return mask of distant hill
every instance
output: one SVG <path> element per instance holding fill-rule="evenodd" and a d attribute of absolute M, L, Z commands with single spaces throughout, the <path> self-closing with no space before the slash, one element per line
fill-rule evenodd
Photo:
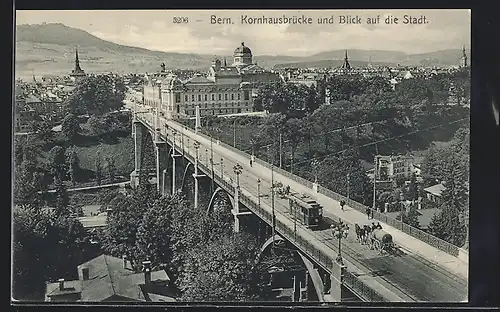
<path fill-rule="evenodd" d="M 407 54 L 403 52 L 375 50 L 370 51 L 362 50 L 348 50 L 348 56 L 350 64 L 354 67 L 366 66 L 371 61 L 374 66 L 394 66 L 398 64 L 404 66 L 442 66 L 459 65 L 462 54 L 462 49 L 452 49 L 422 54 Z M 345 50 L 336 50 L 323 52 L 304 58 L 304 61 L 277 64 L 275 68 L 292 67 L 302 68 L 313 67 L 335 67 L 341 65 L 345 56 Z M 470 56 L 470 50 L 465 52 Z"/>
<path fill-rule="evenodd" d="M 163 52 L 122 45 L 101 39 L 83 30 L 74 28 L 58 23 L 47 23 L 32 25 L 16 25 L 16 47 L 15 62 L 17 78 L 27 78 L 34 74 L 35 76 L 68 74 L 73 69 L 75 48 L 78 47 L 81 66 L 86 72 L 156 72 L 163 61 L 168 68 L 182 68 L 202 70 L 207 69 L 214 56 L 203 54 Z M 377 51 L 349 50 L 349 60 L 353 66 L 363 66 L 371 58 L 373 64 L 413 64 L 418 65 L 424 62 L 448 65 L 457 64 L 461 54 L 461 50 L 450 50 L 418 55 L 408 55 L 404 53 L 395 51 Z M 305 57 L 254 55 L 254 61 L 266 68 L 271 68 L 278 64 L 297 64 L 298 66 L 327 67 L 340 62 L 344 56 L 345 50 L 323 52 Z M 228 61 L 232 60 L 232 56 L 226 56 Z"/>

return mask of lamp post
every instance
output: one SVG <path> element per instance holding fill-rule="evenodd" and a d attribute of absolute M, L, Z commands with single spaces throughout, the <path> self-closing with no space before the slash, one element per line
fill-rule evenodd
<path fill-rule="evenodd" d="M 274 187 L 275 189 L 274 180 L 274 167 L 273 162 L 270 163 L 271 167 L 271 198 L 272 218 L 272 229 L 273 245 L 274 247 L 275 239 L 275 224 L 274 197 Z M 268 146 L 268 162 L 269 162 L 271 157 L 270 154 L 270 146 Z"/>
<path fill-rule="evenodd" d="M 172 128 L 173 140 L 172 151 L 172 155 L 176 155 L 175 150 L 175 138 L 177 134 L 177 131 L 176 130 Z"/>
<path fill-rule="evenodd" d="M 233 123 L 233 147 L 236 147 L 236 117 Z"/>
<path fill-rule="evenodd" d="M 198 152 L 200 145 L 200 143 L 196 141 L 195 140 L 194 144 L 193 144 L 196 151 L 195 158 L 195 175 L 198 175 Z"/>
<path fill-rule="evenodd" d="M 211 152 L 210 163 L 212 176 L 211 189 L 212 194 L 214 190 L 214 171 L 213 156 L 214 158 L 213 151 L 213 132 L 215 131 L 210 131 L 212 132 L 210 136 L 210 148 Z"/>
<path fill-rule="evenodd" d="M 238 163 L 233 166 L 233 170 L 236 175 L 237 186 L 238 190 L 240 188 L 239 179 L 239 175 L 242 173 L 243 167 L 239 164 Z"/>
<path fill-rule="evenodd" d="M 317 159 L 315 159 L 312 161 L 312 165 L 314 174 L 314 182 L 316 185 L 318 181 L 317 176 L 317 169 L 319 164 Z"/>
<path fill-rule="evenodd" d="M 223 159 L 221 156 L 220 160 L 220 164 L 221 178 L 223 181 L 223 170 L 224 166 Z"/>
<path fill-rule="evenodd" d="M 347 173 L 347 200 L 351 199 L 350 198 L 350 173 Z"/>
<path fill-rule="evenodd" d="M 261 182 L 260 178 L 257 179 L 257 183 L 258 199 L 258 207 L 260 208 L 261 203 L 260 202 L 260 188 Z"/>
<path fill-rule="evenodd" d="M 336 260 L 338 263 L 343 265 L 343 261 L 341 253 L 341 241 L 343 237 L 344 239 L 344 234 L 345 226 L 343 222 L 341 221 L 336 225 L 331 225 L 332 233 L 333 237 L 337 239 L 338 239 L 338 249 L 339 249 L 337 258 L 336 259 Z"/>

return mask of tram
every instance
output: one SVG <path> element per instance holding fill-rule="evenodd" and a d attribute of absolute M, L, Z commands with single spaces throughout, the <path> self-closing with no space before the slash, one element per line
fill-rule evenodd
<path fill-rule="evenodd" d="M 304 224 L 308 228 L 315 228 L 321 225 L 323 220 L 323 207 L 313 198 L 307 194 L 295 195 L 292 194 L 288 195 L 290 211 L 290 214 L 296 218 L 300 223 Z"/>

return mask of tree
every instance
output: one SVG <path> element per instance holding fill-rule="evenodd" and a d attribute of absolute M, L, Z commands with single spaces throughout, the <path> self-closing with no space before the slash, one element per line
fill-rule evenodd
<path fill-rule="evenodd" d="M 65 173 L 67 172 L 66 167 L 65 151 L 63 147 L 56 145 L 50 150 L 49 155 L 50 166 L 51 172 L 54 178 L 63 181 L 65 177 Z"/>
<path fill-rule="evenodd" d="M 64 183 L 59 179 L 55 179 L 56 201 L 55 206 L 57 215 L 69 215 L 71 212 L 68 208 L 70 202 L 66 187 Z"/>
<path fill-rule="evenodd" d="M 188 204 L 178 196 L 173 197 L 167 196 L 164 197 L 155 199 L 148 208 L 138 226 L 137 233 L 136 245 L 138 253 L 136 259 L 143 259 L 147 258 L 152 262 L 152 266 L 156 267 L 160 265 L 167 265 L 169 271 L 176 270 L 171 266 L 173 257 L 171 245 L 171 222 L 172 210 L 181 209 Z"/>
<path fill-rule="evenodd" d="M 85 230 L 82 225 L 77 219 L 53 215 L 41 209 L 28 209 L 24 207 L 15 207 L 13 211 L 13 293 L 14 299 L 43 300 L 46 281 L 53 281 L 64 276 L 75 278 L 75 267 L 88 259 L 88 248 L 86 248 L 88 241 Z"/>
<path fill-rule="evenodd" d="M 301 138 L 301 135 L 300 120 L 296 118 L 292 118 L 287 120 L 285 124 L 284 135 L 288 142 L 287 142 L 291 149 L 291 161 L 290 170 L 293 174 L 293 163 L 295 155 L 295 152 L 297 148 Z"/>
<path fill-rule="evenodd" d="M 109 179 L 110 179 L 110 183 L 114 183 L 116 174 L 116 169 L 113 157 L 106 157 L 107 168 Z"/>
<path fill-rule="evenodd" d="M 70 177 L 71 181 L 73 185 L 76 185 L 76 181 L 77 182 L 80 169 L 80 163 L 77 152 L 73 149 L 70 149 L 68 154 L 67 152 L 67 161 L 68 173 Z"/>
<path fill-rule="evenodd" d="M 410 180 L 410 185 L 409 183 L 408 189 L 407 198 L 412 201 L 418 199 L 418 187 L 415 173 L 412 173 Z"/>
<path fill-rule="evenodd" d="M 254 240 L 246 235 L 241 234 L 237 234 L 228 237 L 224 237 L 214 242 L 200 246 L 188 252 L 185 265 L 184 270 L 179 278 L 179 287 L 182 292 L 182 301 L 247 301 L 257 299 L 259 295 L 258 290 L 263 288 L 257 286 L 261 280 L 257 277 L 263 274 L 255 274 L 254 270 L 255 260 L 259 249 Z"/>
<path fill-rule="evenodd" d="M 66 115 L 66 116 L 63 120 L 61 126 L 61 130 L 67 140 L 71 140 L 75 139 L 78 134 L 81 130 L 80 127 L 79 122 L 76 116 L 70 113 Z"/>
<path fill-rule="evenodd" d="M 100 136 L 107 133 L 111 130 L 111 126 L 110 119 L 105 116 L 91 116 L 87 122 L 93 135 L 98 136 Z"/>
<path fill-rule="evenodd" d="M 98 152 L 96 157 L 95 164 L 95 174 L 98 185 L 101 185 L 102 175 L 102 168 L 100 156 L 100 152 Z"/>
<path fill-rule="evenodd" d="M 460 221 L 460 215 L 458 210 L 443 204 L 440 212 L 433 217 L 428 227 L 428 232 L 433 235 L 450 243 L 456 246 L 463 246 L 466 239 L 466 233 L 467 231 L 464 224 Z"/>
<path fill-rule="evenodd" d="M 416 228 L 420 228 L 420 224 L 418 219 L 419 213 L 415 207 L 415 205 L 411 204 L 408 211 L 401 211 L 399 215 L 395 219 L 400 220 L 404 223 Z"/>
<path fill-rule="evenodd" d="M 114 77 L 111 75 L 104 74 L 102 75 L 96 75 L 88 76 L 81 81 L 67 100 L 65 104 L 68 111 L 76 115 L 88 114 L 91 115 L 102 115 L 102 114 L 120 109 L 123 105 L 123 101 L 126 89 L 122 78 Z"/>
<path fill-rule="evenodd" d="M 52 142 L 54 138 L 54 133 L 52 130 L 52 124 L 49 122 L 45 120 L 39 123 L 38 123 L 36 128 L 37 136 L 38 139 L 47 143 Z"/>

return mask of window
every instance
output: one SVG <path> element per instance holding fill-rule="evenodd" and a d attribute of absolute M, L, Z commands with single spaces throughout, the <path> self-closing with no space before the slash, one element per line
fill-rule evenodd
<path fill-rule="evenodd" d="M 221 103 L 218 103 L 218 107 L 220 108 L 221 107 Z"/>
<path fill-rule="evenodd" d="M 208 96 L 206 93 L 204 96 L 204 100 L 207 101 L 208 100 Z"/>
<path fill-rule="evenodd" d="M 231 94 L 231 100 L 234 100 L 234 94 Z"/>
<path fill-rule="evenodd" d="M 246 90 L 244 92 L 244 100 L 249 100 L 249 92 L 250 91 Z"/>
<path fill-rule="evenodd" d="M 207 108 L 207 103 L 206 104 L 205 102 L 204 107 Z"/>
<path fill-rule="evenodd" d="M 175 96 L 175 103 L 179 103 L 181 101 L 181 97 L 180 93 L 176 93 Z"/>
<path fill-rule="evenodd" d="M 225 94 L 224 100 L 225 99 L 227 102 L 228 98 L 228 94 Z"/>
<path fill-rule="evenodd" d="M 213 102 L 215 99 L 215 94 L 211 94 L 211 98 Z"/>
<path fill-rule="evenodd" d="M 195 95 L 193 93 L 192 97 L 192 101 L 195 101 Z"/>
<path fill-rule="evenodd" d="M 198 96 L 198 101 L 201 101 L 201 97 L 202 98 L 200 93 Z"/>
<path fill-rule="evenodd" d="M 240 100 L 241 99 L 241 95 L 239 92 L 237 95 L 237 99 Z"/>
<path fill-rule="evenodd" d="M 175 106 L 177 107 L 177 114 L 181 113 L 180 112 L 180 106 L 179 105 Z"/>
<path fill-rule="evenodd" d="M 218 99 L 221 100 L 222 100 L 222 94 L 218 94 Z"/>

